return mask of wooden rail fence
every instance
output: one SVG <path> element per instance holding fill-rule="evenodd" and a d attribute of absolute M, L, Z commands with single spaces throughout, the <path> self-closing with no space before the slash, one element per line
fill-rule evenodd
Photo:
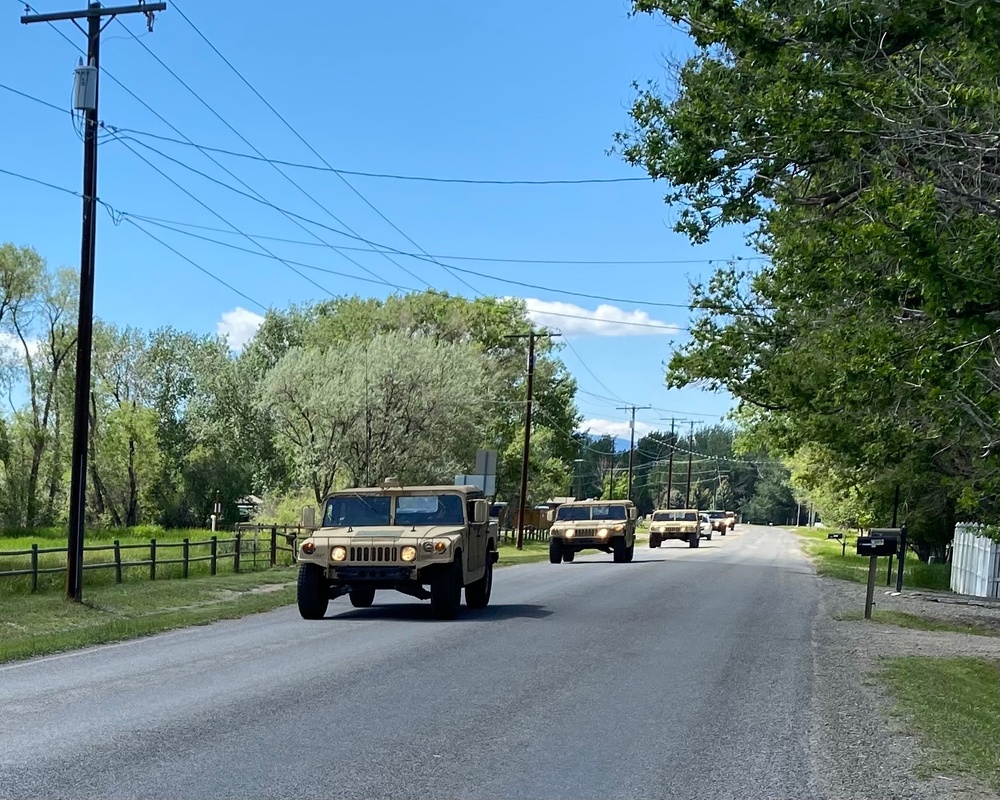
<path fill-rule="evenodd" d="M 192 564 L 208 562 L 210 576 L 217 576 L 220 562 L 231 563 L 233 572 L 238 573 L 249 565 L 251 569 L 267 566 L 276 566 L 282 553 L 290 554 L 290 561 L 295 562 L 298 538 L 306 531 L 299 527 L 239 524 L 230 539 L 213 535 L 206 539 L 193 541 L 187 537 L 179 541 L 159 541 L 152 537 L 148 543 L 122 543 L 117 539 L 110 544 L 84 546 L 83 570 L 114 570 L 115 583 L 122 583 L 124 569 L 148 567 L 148 580 L 156 581 L 158 567 L 180 565 L 183 580 L 189 577 Z M 37 592 L 40 575 L 66 573 L 66 547 L 41 547 L 35 542 L 29 549 L 0 551 L 0 565 L 7 559 L 29 560 L 27 566 L 0 571 L 0 579 L 29 576 L 31 592 Z M 46 566 L 44 556 L 63 555 L 61 566 Z M 112 558 L 87 562 L 87 554 L 110 553 Z M 194 555 L 191 548 L 207 548 L 207 555 Z M 135 551 L 143 551 L 141 558 L 129 558 Z"/>

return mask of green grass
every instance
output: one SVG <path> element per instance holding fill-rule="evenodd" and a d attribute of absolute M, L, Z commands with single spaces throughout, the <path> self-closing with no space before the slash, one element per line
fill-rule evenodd
<path fill-rule="evenodd" d="M 993 627 L 977 624 L 957 624 L 940 621 L 918 615 L 894 611 L 873 611 L 872 622 L 896 626 L 910 629 L 937 632 L 944 632 L 996 637 L 1000 635 L 1000 627 Z M 864 618 L 863 611 L 853 611 L 837 616 L 841 620 L 858 621 Z"/>
<path fill-rule="evenodd" d="M 250 615 L 293 603 L 295 599 L 295 569 L 278 567 L 265 572 L 153 582 L 141 581 L 121 585 L 99 586 L 85 583 L 84 604 L 69 603 L 58 593 L 29 595 L 23 602 L 6 603 L 0 627 L 0 662 L 39 656 L 81 647 L 121 641 L 173 629 Z"/>
<path fill-rule="evenodd" d="M 924 777 L 934 774 L 975 776 L 988 782 L 995 788 L 1000 788 L 1000 664 L 985 659 L 965 658 L 938 658 L 909 656 L 884 660 L 881 673 L 897 703 L 897 710 L 920 738 L 929 756 L 921 768 Z"/>
<path fill-rule="evenodd" d="M 806 552 L 812 559 L 819 575 L 860 583 L 867 583 L 869 557 L 856 555 L 853 534 L 847 545 L 846 554 L 842 556 L 841 541 L 826 539 L 827 534 L 834 531 L 827 529 L 793 528 Z M 921 563 L 913 553 L 908 553 L 904 564 L 904 588 L 915 588 L 946 591 L 950 588 L 950 565 Z M 879 586 L 884 585 L 887 563 L 885 558 L 879 558 Z"/>

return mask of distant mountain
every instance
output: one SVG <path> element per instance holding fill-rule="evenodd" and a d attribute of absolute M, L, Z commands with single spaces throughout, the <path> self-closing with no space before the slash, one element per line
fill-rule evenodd
<path fill-rule="evenodd" d="M 630 439 L 627 437 L 614 437 L 616 452 L 627 452 L 630 445 Z M 600 440 L 605 437 L 591 434 L 588 437 L 590 441 L 595 442 Z"/>

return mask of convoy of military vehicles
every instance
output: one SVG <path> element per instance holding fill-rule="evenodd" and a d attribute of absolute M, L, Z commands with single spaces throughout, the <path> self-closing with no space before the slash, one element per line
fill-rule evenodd
<path fill-rule="evenodd" d="M 430 601 L 432 614 L 443 621 L 457 618 L 464 593 L 466 607 L 480 610 L 490 603 L 494 568 L 499 556 L 500 530 L 495 508 L 476 485 L 404 486 L 396 479 L 387 479 L 381 486 L 332 492 L 324 501 L 320 523 L 314 526 L 304 513 L 303 525 L 312 533 L 297 545 L 296 559 L 299 564 L 297 603 L 301 617 L 312 620 L 324 618 L 331 600 L 346 595 L 355 608 L 371 607 L 378 591 L 393 591 Z M 638 519 L 636 506 L 629 500 L 587 500 L 567 501 L 548 513 L 549 562 L 555 564 L 572 562 L 578 552 L 592 550 L 610 554 L 616 564 L 633 561 Z M 649 519 L 649 547 L 656 548 L 669 539 L 684 540 L 693 549 L 717 532 L 723 536 L 736 525 L 734 512 L 692 509 L 659 509 Z"/>

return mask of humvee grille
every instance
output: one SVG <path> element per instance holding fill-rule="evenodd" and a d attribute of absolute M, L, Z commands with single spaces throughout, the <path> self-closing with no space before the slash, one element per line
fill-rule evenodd
<path fill-rule="evenodd" d="M 394 546 L 377 546 L 367 547 L 350 547 L 350 562 L 391 563 L 397 561 L 398 548 Z"/>

